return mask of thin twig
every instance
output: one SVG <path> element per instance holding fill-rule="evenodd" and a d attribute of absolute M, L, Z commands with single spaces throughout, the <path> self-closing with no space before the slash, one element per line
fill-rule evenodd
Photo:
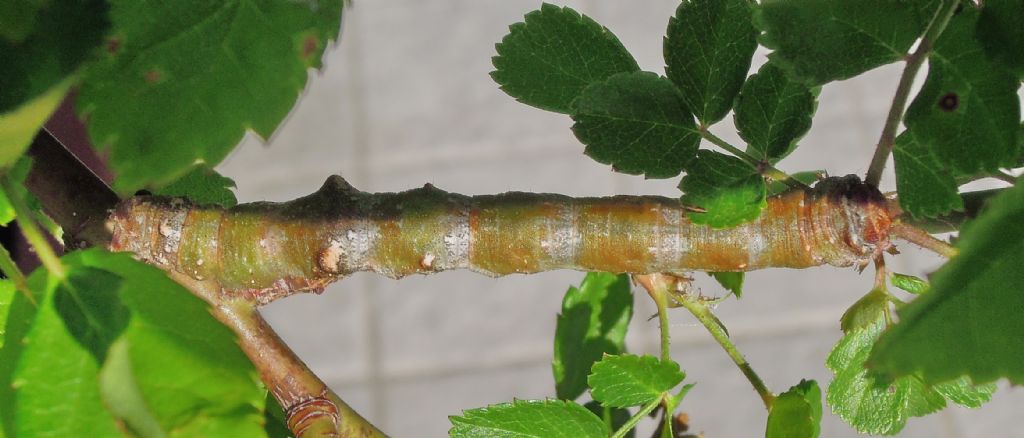
<path fill-rule="evenodd" d="M 946 26 L 953 15 L 959 2 L 955 0 L 944 0 L 926 29 L 916 50 L 906 57 L 906 65 L 901 76 L 888 114 L 868 170 L 864 182 L 877 187 L 879 185 L 884 168 L 893 148 L 897 131 L 900 124 L 915 77 L 923 64 L 937 39 Z"/>
<path fill-rule="evenodd" d="M 672 294 L 676 301 L 692 313 L 722 347 L 750 382 L 765 404 L 769 410 L 776 396 L 772 393 L 733 343 L 719 321 L 714 315 L 704 300 L 687 294 Z M 680 278 L 669 274 L 650 274 L 633 276 L 653 297 L 657 295 L 666 295 L 678 289 Z"/>
<path fill-rule="evenodd" d="M 211 303 L 213 315 L 238 335 L 238 343 L 259 372 L 263 381 L 285 412 L 287 425 L 298 438 L 323 436 L 348 437 L 384 437 L 383 433 L 356 412 L 343 401 L 301 361 L 259 314 L 251 303 L 242 300 L 222 301 L 217 284 L 209 280 L 201 281 L 176 272 L 170 272 L 170 276 L 195 294 Z"/>
<path fill-rule="evenodd" d="M 762 175 L 776 181 L 781 182 L 792 188 L 803 189 L 810 188 L 806 184 L 794 178 L 790 175 L 776 168 L 765 161 L 759 160 L 742 150 L 710 132 L 706 128 L 699 131 L 703 138 L 727 151 L 756 168 L 760 171 Z"/>
<path fill-rule="evenodd" d="M 915 244 L 947 258 L 951 258 L 957 255 L 958 250 L 948 243 L 936 238 L 920 228 L 901 222 L 897 222 L 892 227 L 890 234 L 897 237 Z"/>

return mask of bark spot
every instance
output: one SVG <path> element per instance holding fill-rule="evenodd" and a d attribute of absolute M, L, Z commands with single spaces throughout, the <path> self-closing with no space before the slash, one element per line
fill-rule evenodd
<path fill-rule="evenodd" d="M 432 269 L 433 265 L 433 261 L 435 260 L 435 255 L 428 253 L 423 256 L 420 262 L 420 266 L 424 269 Z"/>
<path fill-rule="evenodd" d="M 151 69 L 144 74 L 144 78 L 147 83 L 153 84 L 159 82 L 163 77 L 162 72 L 156 69 Z"/>
<path fill-rule="evenodd" d="M 301 54 L 302 58 L 306 60 L 310 59 L 316 52 L 316 50 L 319 46 L 319 39 L 314 35 L 309 35 L 304 38 L 302 43 L 302 47 Z"/>
<path fill-rule="evenodd" d="M 121 41 L 118 37 L 113 37 L 108 39 L 106 43 L 106 49 L 109 54 L 114 55 L 119 51 L 121 45 Z"/>
<path fill-rule="evenodd" d="M 332 274 L 340 274 L 341 272 L 340 267 L 344 253 L 344 252 L 341 242 L 337 240 L 332 240 L 329 246 L 318 253 L 318 266 L 325 272 Z"/>

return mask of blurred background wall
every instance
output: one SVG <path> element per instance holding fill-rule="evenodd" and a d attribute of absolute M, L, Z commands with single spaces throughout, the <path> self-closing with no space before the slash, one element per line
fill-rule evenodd
<path fill-rule="evenodd" d="M 329 174 L 340 174 L 356 187 L 368 191 L 400 191 L 431 183 L 443 189 L 468 194 L 486 194 L 515 190 L 593 196 L 621 194 L 678 195 L 678 178 L 660 181 L 619 174 L 581 154 L 584 147 L 570 134 L 571 119 L 520 104 L 504 94 L 488 76 L 495 45 L 525 13 L 539 7 L 539 2 L 515 0 L 359 0 L 346 12 L 341 41 L 327 52 L 325 70 L 314 75 L 301 101 L 277 133 L 266 142 L 251 136 L 218 169 L 237 182 L 239 201 L 284 200 L 313 192 Z M 301 357 L 345 400 L 389 434 L 398 437 L 444 436 L 450 426 L 447 417 L 468 409 L 519 398 L 541 398 L 555 395 L 550 366 L 555 319 L 565 289 L 581 280 L 583 273 L 563 271 L 492 279 L 464 271 L 394 280 L 361 273 L 331 286 L 322 296 L 297 296 L 270 304 L 264 314 Z M 771 270 L 748 274 L 744 298 L 723 302 L 717 310 L 743 352 L 773 390 L 780 392 L 804 378 L 816 378 L 824 387 L 832 376 L 823 363 L 840 334 L 838 320 L 844 310 L 871 287 L 872 276 L 849 269 L 822 268 L 803 271 Z M 893 64 L 848 81 L 828 85 L 822 90 L 814 123 L 801 148 L 779 165 L 784 171 L 824 170 L 833 175 L 864 174 L 902 67 Z M 696 431 L 711 437 L 761 437 L 767 415 L 757 395 L 709 335 L 683 309 L 671 313 L 673 356 L 697 385 L 681 405 Z M 678 0 L 580 0 L 563 2 L 608 27 L 635 56 L 642 69 L 663 73 L 661 38 Z M 1024 391 L 1002 387 L 991 404 L 980 412 L 954 408 L 909 422 L 904 434 L 913 437 L 1022 437 L 1019 414 Z M 657 353 L 658 336 L 653 304 L 640 292 L 627 344 L 634 353 Z M 893 270 L 921 276 L 940 265 L 940 259 L 903 244 L 904 254 L 890 262 Z M 822 425 L 822 437 L 849 437 L 857 433 L 828 413 Z M 729 141 L 740 143 L 729 117 L 712 130 Z M 721 289 L 700 273 L 695 274 L 705 295 L 721 295 Z M 752 72 L 765 61 L 763 48 L 755 56 Z M 894 190 L 891 166 L 882 190 Z M 654 425 L 647 422 L 638 436 L 648 436 Z"/>

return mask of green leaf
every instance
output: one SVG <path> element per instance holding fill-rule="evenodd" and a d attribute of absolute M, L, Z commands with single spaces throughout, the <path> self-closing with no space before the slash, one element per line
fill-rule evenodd
<path fill-rule="evenodd" d="M 1014 384 L 1024 384 L 1024 349 L 1006 347 L 1019 344 L 1024 332 L 1024 320 L 1018 311 L 1024 307 L 1024 294 L 1020 293 L 1019 285 L 1024 284 L 1024 226 L 1024 185 L 1019 184 L 992 199 L 983 213 L 963 228 L 957 244 L 959 254 L 931 276 L 931 290 L 900 310 L 900 322 L 882 337 L 872 354 L 871 364 L 874 369 L 894 376 L 920 372 L 926 382 L 943 382 L 967 373 L 974 382 L 985 383 L 1005 376 Z"/>
<path fill-rule="evenodd" d="M 677 88 L 667 79 L 648 72 L 616 74 L 605 81 L 592 84 L 573 102 L 573 132 L 586 147 L 585 154 L 599 162 L 612 165 L 615 171 L 631 174 L 644 174 L 649 178 L 668 178 L 676 176 L 694 159 L 700 140 L 696 125 Z"/>
<path fill-rule="evenodd" d="M 293 435 L 287 426 L 287 423 L 283 409 L 269 391 L 265 400 L 265 407 L 264 416 L 266 436 L 269 438 L 288 438 Z"/>
<path fill-rule="evenodd" d="M 186 197 L 199 205 L 213 204 L 225 207 L 232 207 L 237 204 L 237 200 L 231 188 L 237 187 L 232 179 L 223 176 L 207 166 L 201 165 L 194 168 L 189 172 L 174 182 L 152 192 L 158 195 L 177 197 Z"/>
<path fill-rule="evenodd" d="M 42 94 L 32 98 L 22 105 L 7 112 L 0 112 L 0 171 L 16 162 L 23 155 L 41 127 L 61 103 L 70 86 L 75 82 L 72 77 L 58 83 Z"/>
<path fill-rule="evenodd" d="M 110 14 L 114 29 L 104 57 L 88 70 L 77 99 L 81 116 L 87 120 L 90 138 L 109 158 L 116 175 L 115 189 L 127 195 L 144 186 L 159 187 L 185 174 L 198 160 L 213 167 L 240 141 L 248 128 L 266 139 L 293 107 L 308 78 L 308 69 L 320 67 L 323 50 L 339 31 L 342 1 L 316 2 L 145 2 L 115 0 Z"/>
<path fill-rule="evenodd" d="M 0 178 L 5 177 L 10 179 L 18 193 L 15 195 L 23 197 L 21 199 L 31 198 L 31 194 L 24 187 L 23 183 L 31 167 L 32 158 L 26 157 L 22 157 L 15 162 L 14 166 L 7 170 L 6 175 L 0 172 Z M 12 205 L 6 193 L 0 189 L 0 226 L 5 226 L 16 218 L 16 214 Z"/>
<path fill-rule="evenodd" d="M 560 7 L 545 3 L 539 9 L 526 14 L 524 21 L 510 26 L 510 31 L 496 47 L 498 55 L 491 59 L 495 69 L 490 75 L 506 93 L 525 104 L 554 112 L 569 113 L 572 101 L 590 84 L 600 82 L 617 73 L 640 71 L 637 63 L 616 37 L 606 28 L 568 7 Z"/>
<path fill-rule="evenodd" d="M 600 418 L 607 424 L 610 424 L 610 428 L 614 431 L 618 430 L 630 419 L 632 415 L 628 409 L 622 408 L 615 408 L 605 407 L 596 401 L 592 400 L 583 406 Z M 627 432 L 624 438 L 634 438 L 636 434 L 635 427 Z"/>
<path fill-rule="evenodd" d="M 604 354 L 622 354 L 625 350 L 625 337 L 633 310 L 633 300 L 628 276 L 603 273 L 588 273 L 579 287 L 570 287 L 564 296 L 561 312 L 557 318 L 552 365 L 557 397 L 564 400 L 575 400 L 587 389 L 587 378 L 594 363 L 601 359 Z"/>
<path fill-rule="evenodd" d="M 464 411 L 462 416 L 450 416 L 449 419 L 453 425 L 448 434 L 454 438 L 517 437 L 572 438 L 607 437 L 612 432 L 603 421 L 584 407 L 571 401 L 551 400 L 517 400 L 510 403 L 505 403 Z"/>
<path fill-rule="evenodd" d="M 791 174 L 790 176 L 794 179 L 808 186 L 812 186 L 826 177 L 826 172 L 820 170 L 818 171 L 804 171 Z M 768 186 L 767 192 L 768 196 L 774 196 L 785 192 L 791 189 L 791 187 L 783 182 L 779 181 L 772 181 Z"/>
<path fill-rule="evenodd" d="M 890 274 L 890 281 L 892 285 L 907 292 L 914 294 L 923 294 L 929 290 L 929 286 L 928 282 L 918 277 L 894 272 L 895 273 Z"/>
<path fill-rule="evenodd" d="M 816 92 L 801 82 L 790 79 L 784 71 L 770 61 L 744 83 L 737 99 L 734 120 L 740 135 L 748 144 L 747 152 L 759 159 L 771 162 L 781 160 L 795 149 L 797 141 L 810 129 L 813 115 L 816 109 Z"/>
<path fill-rule="evenodd" d="M 954 210 L 959 211 L 963 209 L 963 202 L 958 192 L 958 185 L 952 174 L 941 165 L 926 145 L 918 142 L 913 132 L 907 130 L 896 138 L 893 154 L 900 205 L 902 209 L 914 217 L 934 217 Z"/>
<path fill-rule="evenodd" d="M 878 375 L 868 370 L 865 365 L 873 346 L 887 325 L 888 297 L 882 290 L 876 289 L 854 304 L 843 316 L 842 324 L 845 335 L 835 347 L 825 364 L 836 374 L 828 389 L 827 402 L 835 413 L 860 432 L 870 434 L 894 434 L 902 430 L 909 418 L 928 414 L 946 407 L 945 394 L 950 394 L 953 400 L 976 406 L 989 398 L 995 386 L 972 386 L 969 381 L 945 382 L 935 386 L 928 386 L 919 374 L 906 375 L 892 380 L 880 379 Z"/>
<path fill-rule="evenodd" d="M 926 146 L 939 161 L 942 166 L 962 174 L 971 174 L 980 171 L 995 171 L 999 167 L 1013 165 L 1018 157 L 1017 133 L 1020 120 L 1020 104 L 1016 91 L 1020 85 L 1019 80 L 986 57 L 981 46 L 973 37 L 979 15 L 975 8 L 965 7 L 961 13 L 953 17 L 937 42 L 929 58 L 929 73 L 921 90 L 909 107 L 904 122 L 917 141 Z"/>
<path fill-rule="evenodd" d="M 12 281 L 4 279 L 0 279 L 0 349 L 4 346 L 5 340 L 6 328 L 9 312 L 11 308 L 16 290 L 14 283 Z"/>
<path fill-rule="evenodd" d="M 35 291 L 43 291 L 37 312 L 29 321 L 30 327 L 24 337 L 24 346 L 19 357 L 4 357 L 4 361 L 14 359 L 16 366 L 11 383 L 14 389 L 12 412 L 3 419 L 10 422 L 7 431 L 9 436 L 79 436 L 86 430 L 91 437 L 120 436 L 113 417 L 106 409 L 101 398 L 98 377 L 100 366 L 94 354 L 69 332 L 55 304 L 60 284 L 59 279 L 40 268 L 29 277 L 30 288 Z M 68 266 L 68 275 L 76 270 Z M 9 346 L 21 342 L 9 342 Z"/>
<path fill-rule="evenodd" d="M 756 32 L 751 22 L 751 3 L 746 0 L 684 0 L 670 20 L 663 46 L 668 78 L 679 87 L 684 101 L 702 124 L 709 125 L 721 120 L 728 113 L 750 67 L 752 56 L 757 45 L 755 38 Z"/>
<path fill-rule="evenodd" d="M 821 391 L 816 381 L 801 380 L 801 382 L 778 396 L 771 406 L 767 422 L 766 433 L 766 438 L 817 438 L 820 433 L 820 425 L 822 410 Z"/>
<path fill-rule="evenodd" d="M 724 228 L 734 226 L 757 218 L 767 203 L 766 183 L 757 170 L 745 162 L 735 157 L 707 150 L 702 150 L 697 152 L 697 159 L 694 164 L 688 167 L 687 174 L 682 180 L 679 187 L 684 193 L 682 201 L 685 205 L 702 209 L 703 212 L 693 211 L 687 213 L 693 223 L 706 225 L 716 228 Z"/>
<path fill-rule="evenodd" d="M 840 320 L 841 324 L 841 329 L 846 333 L 856 330 L 871 328 L 878 323 L 878 318 L 885 313 L 889 311 L 889 295 L 884 289 L 874 289 L 862 297 L 849 308 L 845 311 Z"/>
<path fill-rule="evenodd" d="M 643 405 L 659 397 L 683 381 L 685 373 L 681 372 L 677 363 L 673 361 L 662 361 L 655 357 L 624 354 L 615 356 L 607 355 L 594 365 L 588 381 L 594 399 L 600 402 L 603 406 L 614 407 L 627 407 Z"/>
<path fill-rule="evenodd" d="M 977 35 L 988 53 L 1000 63 L 1014 71 L 1019 77 L 1024 78 L 1024 25 L 1024 3 L 1019 0 L 986 0 L 983 4 Z"/>
<path fill-rule="evenodd" d="M 6 320 L 3 324 L 4 337 L 5 341 L 0 349 L 0 432 L 0 436 L 13 437 L 15 432 L 15 396 L 13 384 L 15 368 L 26 346 L 23 341 L 30 330 L 34 321 L 39 307 L 38 303 L 42 301 L 44 288 L 37 281 L 29 283 L 32 299 L 27 298 L 25 294 L 17 293 L 4 306 L 0 308 L 0 312 Z M 39 278 L 45 274 L 37 274 Z"/>
<path fill-rule="evenodd" d="M 58 285 L 53 300 L 53 304 L 64 323 L 68 332 L 95 357 L 97 363 L 103 363 L 108 349 L 128 325 L 131 313 L 118 296 L 121 280 L 117 275 L 100 269 L 88 268 L 70 270 L 66 281 Z"/>
<path fill-rule="evenodd" d="M 169 435 L 214 436 L 228 431 L 241 436 L 263 436 L 263 403 L 265 395 L 254 369 L 239 347 L 233 333 L 213 318 L 207 304 L 167 277 L 163 271 L 132 259 L 128 254 L 88 250 L 76 252 L 64 257 L 66 264 L 73 268 L 101 268 L 112 272 L 123 278 L 119 293 L 123 302 L 132 312 L 132 319 L 121 338 L 126 344 L 122 367 L 131 373 L 115 374 L 104 379 L 103 394 L 114 413 L 134 412 L 133 416 L 120 417 L 131 427 L 146 430 L 148 422 L 139 419 L 154 418 L 163 432 Z M 137 396 L 144 401 L 145 415 L 138 413 L 140 406 L 113 405 L 125 389 L 117 385 L 136 385 Z"/>
<path fill-rule="evenodd" d="M 741 298 L 742 294 L 742 289 L 745 276 L 745 272 L 709 272 L 710 275 L 721 285 L 726 289 L 733 293 L 737 298 Z"/>
<path fill-rule="evenodd" d="M 849 78 L 879 66 L 902 60 L 912 45 L 921 35 L 939 4 L 932 0 L 768 0 L 755 11 L 755 25 L 763 31 L 760 40 L 761 44 L 776 51 L 768 56 L 771 61 L 777 63 L 813 85 Z"/>
<path fill-rule="evenodd" d="M 48 3 L 47 0 L 4 0 L 0 2 L 0 38 L 6 39 L 5 43 L 20 43 L 29 35 L 35 26 L 37 13 Z"/>

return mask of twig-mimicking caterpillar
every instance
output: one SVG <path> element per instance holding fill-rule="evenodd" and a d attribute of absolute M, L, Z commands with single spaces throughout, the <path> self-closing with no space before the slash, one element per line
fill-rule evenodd
<path fill-rule="evenodd" d="M 430 185 L 400 193 L 366 193 L 353 188 L 339 176 L 333 176 L 314 194 L 284 203 L 259 202 L 228 208 L 193 205 L 181 199 L 146 196 L 127 199 L 111 215 L 107 223 L 114 236 L 109 249 L 131 251 L 145 261 L 198 278 L 216 278 L 225 294 L 245 297 L 262 304 L 298 291 L 321 291 L 325 285 L 352 272 L 370 270 L 396 279 L 411 274 L 466 268 L 493 276 L 561 269 L 637 273 L 682 273 L 688 271 L 746 271 L 772 267 L 804 268 L 826 264 L 837 266 L 865 265 L 887 247 L 894 214 L 882 194 L 853 176 L 825 179 L 809 190 L 792 190 L 770 198 L 760 218 L 733 228 L 717 229 L 691 223 L 679 200 L 652 196 L 619 196 L 603 198 L 573 198 L 561 195 L 512 192 L 497 195 L 467 196 L 446 192 Z"/>

